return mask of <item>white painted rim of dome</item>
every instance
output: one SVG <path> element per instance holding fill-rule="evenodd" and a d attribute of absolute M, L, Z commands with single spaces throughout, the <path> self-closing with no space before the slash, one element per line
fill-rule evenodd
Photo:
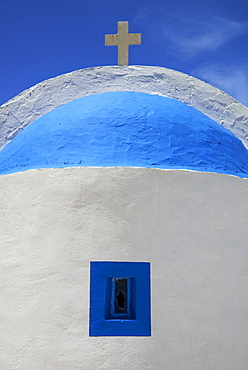
<path fill-rule="evenodd" d="M 43 115 L 62 105 L 82 97 L 106 92 L 121 91 L 131 91 L 148 93 L 172 98 L 180 101 L 200 111 L 230 131 L 240 139 L 248 149 L 248 108 L 244 106 L 226 93 L 207 83 L 180 72 L 161 67 L 139 66 L 103 66 L 78 70 L 50 79 L 44 81 L 24 91 L 0 107 L 0 115 L 1 119 L 0 132 L 0 150 L 21 131 L 30 124 Z"/>

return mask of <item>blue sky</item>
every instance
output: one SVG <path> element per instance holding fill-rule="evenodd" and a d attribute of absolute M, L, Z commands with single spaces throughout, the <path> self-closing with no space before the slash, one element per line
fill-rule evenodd
<path fill-rule="evenodd" d="M 0 0 L 0 105 L 22 91 L 46 79 L 81 68 L 96 66 L 117 64 L 117 47 L 104 47 L 104 34 L 117 33 L 117 20 L 129 20 L 129 32 L 142 34 L 142 45 L 130 46 L 130 64 L 168 67 L 199 78 L 227 92 L 248 107 L 248 0 L 240 0 L 114 0 Z"/>

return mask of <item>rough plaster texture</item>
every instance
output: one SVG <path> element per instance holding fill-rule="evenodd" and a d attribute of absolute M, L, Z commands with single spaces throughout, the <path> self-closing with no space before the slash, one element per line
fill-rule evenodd
<path fill-rule="evenodd" d="M 246 370 L 248 361 L 247 343 L 248 323 L 248 273 L 247 229 L 248 207 L 247 180 L 227 175 L 179 170 L 166 170 L 123 168 L 68 168 L 60 169 L 32 170 L 0 177 L 1 282 L 0 317 L 0 368 L 37 370 L 46 369 L 101 369 L 222 370 Z M 113 261 L 151 261 L 152 275 L 152 337 L 88 337 L 89 293 L 89 262 L 94 260 Z"/>
<path fill-rule="evenodd" d="M 166 96 L 179 100 L 195 108 L 208 116 L 229 130 L 242 140 L 245 145 L 248 146 L 248 109 L 227 94 L 212 86 L 204 82 L 190 76 L 175 71 L 160 67 L 136 66 L 103 66 L 75 71 L 40 83 L 23 92 L 0 107 L 0 149 L 4 146 L 16 136 L 21 131 L 27 126 L 38 118 L 59 106 L 84 96 L 111 91 L 131 91 L 142 92 Z"/>
<path fill-rule="evenodd" d="M 133 92 L 109 92 L 81 98 L 57 108 L 34 122 L 9 143 L 0 153 L 0 174 L 4 174 L 38 168 L 50 168 L 82 166 L 109 166 L 159 168 L 176 168 L 232 174 L 242 177 L 248 177 L 248 151 L 237 137 L 208 117 L 192 107 L 173 99 L 155 95 Z"/>

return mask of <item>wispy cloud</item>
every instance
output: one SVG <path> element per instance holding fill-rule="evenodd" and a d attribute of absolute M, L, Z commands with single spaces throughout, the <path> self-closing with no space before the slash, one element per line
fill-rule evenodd
<path fill-rule="evenodd" d="M 248 29 L 248 24 L 240 21 L 235 21 L 218 16 L 206 14 L 205 18 L 198 16 L 184 16 L 174 13 L 173 15 L 162 12 L 156 16 L 149 17 L 149 9 L 145 8 L 134 18 L 134 22 L 145 23 L 147 31 L 151 40 L 160 44 L 166 45 L 166 50 L 173 55 L 186 58 L 192 58 L 203 52 L 210 51 L 214 51 L 239 36 L 244 34 Z"/>
<path fill-rule="evenodd" d="M 182 9 L 177 10 L 173 6 L 173 11 L 169 11 L 163 7 L 157 8 L 144 5 L 133 20 L 134 21 L 143 25 L 146 33 L 146 37 L 156 44 L 158 56 L 166 52 L 172 55 L 179 60 L 178 66 L 181 64 L 180 70 L 203 80 L 225 91 L 243 104 L 248 106 L 248 66 L 241 62 L 242 58 L 240 51 L 245 58 L 242 44 L 234 51 L 231 42 L 241 36 L 245 35 L 248 31 L 248 21 L 239 21 L 231 19 L 231 13 L 229 18 L 217 14 L 214 8 L 207 9 L 207 4 L 205 7 L 205 13 L 203 17 L 203 8 L 195 11 L 189 11 L 185 8 L 185 14 L 182 13 Z M 198 67 L 193 67 L 196 62 Z"/>
<path fill-rule="evenodd" d="M 191 58 L 205 51 L 211 51 L 217 49 L 226 43 L 231 41 L 235 38 L 245 33 L 247 29 L 247 25 L 240 22 L 231 21 L 220 17 L 207 16 L 204 20 L 187 19 L 176 22 L 163 25 L 163 36 L 170 41 L 170 49 L 174 43 L 173 51 L 177 50 L 186 57 Z"/>
<path fill-rule="evenodd" d="M 196 68 L 192 71 L 192 75 L 205 81 L 219 88 L 227 93 L 232 96 L 244 105 L 248 106 L 248 68 L 245 66 L 238 66 L 226 67 L 222 65 L 207 65 Z"/>

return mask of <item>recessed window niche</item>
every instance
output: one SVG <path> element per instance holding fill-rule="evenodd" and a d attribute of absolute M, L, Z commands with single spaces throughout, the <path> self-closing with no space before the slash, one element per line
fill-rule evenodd
<path fill-rule="evenodd" d="M 90 315 L 89 336 L 151 336 L 150 296 L 150 263 L 144 262 L 116 262 L 97 261 L 91 262 L 90 269 Z"/>

